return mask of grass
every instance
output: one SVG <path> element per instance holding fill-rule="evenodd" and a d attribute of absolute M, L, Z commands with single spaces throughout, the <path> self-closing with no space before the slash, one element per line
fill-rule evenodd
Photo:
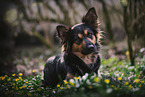
<path fill-rule="evenodd" d="M 132 66 L 126 61 L 119 61 L 118 58 L 114 57 L 107 60 L 102 60 L 102 65 L 100 68 L 100 77 L 98 76 L 94 73 L 90 75 L 86 73 L 85 75 L 81 77 L 80 76 L 73 78 L 75 79 L 65 80 L 64 79 L 63 84 L 58 84 L 55 89 L 41 87 L 41 84 L 42 74 L 35 74 L 35 70 L 32 70 L 32 76 L 30 76 L 26 78 L 24 78 L 22 73 L 17 74 L 13 74 L 10 76 L 5 75 L 0 77 L 0 95 L 3 97 L 7 96 L 12 97 L 17 97 L 22 96 L 20 97 L 37 96 L 44 96 L 42 97 L 51 96 L 60 96 L 69 97 L 67 96 L 74 97 L 84 97 L 89 96 L 93 97 L 97 95 L 99 97 L 119 97 L 123 96 L 128 97 L 144 97 L 145 95 L 145 91 L 144 93 L 145 87 L 145 78 L 143 73 L 145 69 L 145 62 L 143 61 L 137 62 L 136 66 Z"/>
<path fill-rule="evenodd" d="M 28 70 L 30 70 L 29 75 L 28 75 L 22 70 L 20 70 L 14 74 L 9 75 L 0 76 L 0 96 L 3 97 L 39 97 L 37 96 L 44 97 L 52 97 L 56 96 L 67 97 L 115 97 L 144 97 L 145 95 L 145 91 L 144 93 L 145 87 L 145 76 L 144 78 L 145 72 L 145 58 L 143 58 L 142 54 L 137 56 L 136 64 L 135 66 L 131 66 L 128 60 L 128 53 L 126 52 L 125 59 L 122 61 L 116 57 L 112 57 L 108 59 L 103 59 L 102 57 L 102 64 L 99 70 L 101 76 L 99 76 L 94 73 L 90 75 L 86 73 L 83 77 L 77 76 L 73 79 L 68 80 L 64 80 L 62 84 L 58 84 L 54 89 L 46 87 L 47 88 L 41 87 L 41 81 L 43 77 L 41 73 L 40 74 L 41 70 L 40 66 L 44 66 L 44 57 L 46 52 L 43 53 L 45 54 L 40 55 L 40 54 L 33 56 L 35 54 L 28 53 L 28 55 L 25 55 L 27 57 L 22 58 L 20 57 L 16 58 L 16 61 L 15 61 L 17 65 L 24 64 Z M 42 52 L 39 49 L 35 52 L 40 53 Z M 34 50 L 33 48 L 30 52 L 31 52 L 35 51 Z M 26 54 L 23 50 L 22 53 Z M 28 66 L 32 64 L 32 67 Z M 23 54 L 19 56 L 25 56 L 23 55 Z M 21 54 L 20 51 L 19 54 Z"/>

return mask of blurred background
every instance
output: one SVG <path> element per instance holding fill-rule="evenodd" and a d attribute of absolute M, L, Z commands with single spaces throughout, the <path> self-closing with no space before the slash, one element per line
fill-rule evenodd
<path fill-rule="evenodd" d="M 11 75 L 12 73 L 21 72 L 26 76 L 31 75 L 33 69 L 37 73 L 41 73 L 44 67 L 46 61 L 49 56 L 55 55 L 61 52 L 61 45 L 57 37 L 56 32 L 56 26 L 59 24 L 63 24 L 71 26 L 81 22 L 83 15 L 85 15 L 89 8 L 94 7 L 96 10 L 99 17 L 100 24 L 100 29 L 103 31 L 102 34 L 103 39 L 100 40 L 102 45 L 100 53 L 101 53 L 103 59 L 111 58 L 115 56 L 120 60 L 124 60 L 128 59 L 131 65 L 135 65 L 136 60 L 144 58 L 145 60 L 145 0 L 1 0 L 0 3 L 0 75 L 5 75 L 3 74 Z"/>

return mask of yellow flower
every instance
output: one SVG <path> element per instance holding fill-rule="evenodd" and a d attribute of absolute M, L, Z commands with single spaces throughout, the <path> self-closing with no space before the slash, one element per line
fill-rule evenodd
<path fill-rule="evenodd" d="M 8 77 L 6 74 L 4 77 Z"/>
<path fill-rule="evenodd" d="M 69 82 L 71 86 L 73 86 L 74 88 L 75 84 L 71 82 L 70 82 Z"/>
<path fill-rule="evenodd" d="M 36 70 L 32 70 L 33 74 L 35 71 Z"/>
<path fill-rule="evenodd" d="M 66 88 L 70 89 L 70 86 L 67 85 Z"/>
<path fill-rule="evenodd" d="M 18 90 L 18 87 L 14 88 L 17 90 Z"/>
<path fill-rule="evenodd" d="M 32 86 L 27 86 L 30 88 Z"/>
<path fill-rule="evenodd" d="M 139 87 L 141 87 L 141 84 L 139 84 Z"/>
<path fill-rule="evenodd" d="M 64 84 L 68 84 L 69 83 L 65 80 L 64 79 Z"/>
<path fill-rule="evenodd" d="M 100 78 L 96 77 L 94 79 L 95 82 L 99 82 L 100 80 Z"/>
<path fill-rule="evenodd" d="M 8 80 L 7 78 L 7 81 L 11 81 L 10 77 Z"/>
<path fill-rule="evenodd" d="M 60 87 L 59 83 L 58 85 L 57 83 L 57 87 Z"/>
<path fill-rule="evenodd" d="M 28 81 L 24 82 L 27 83 L 28 83 Z"/>
<path fill-rule="evenodd" d="M 15 76 L 15 74 L 12 74 L 12 76 Z"/>
<path fill-rule="evenodd" d="M 106 79 L 103 81 L 108 84 L 109 84 L 110 80 Z"/>
<path fill-rule="evenodd" d="M 74 77 L 77 79 L 79 79 L 79 77 Z"/>
<path fill-rule="evenodd" d="M 27 86 L 24 85 L 21 87 L 25 88 Z"/>
<path fill-rule="evenodd" d="M 126 82 L 125 81 L 125 85 L 128 85 L 130 83 Z"/>
<path fill-rule="evenodd" d="M 14 89 L 14 87 L 11 88 Z"/>
<path fill-rule="evenodd" d="M 144 83 L 144 81 L 140 81 L 143 83 Z"/>
<path fill-rule="evenodd" d="M 60 89 L 63 89 L 63 87 L 60 87 Z"/>
<path fill-rule="evenodd" d="M 133 86 L 129 85 L 129 89 L 132 89 L 132 87 Z"/>
<path fill-rule="evenodd" d="M 92 89 L 92 86 L 88 86 L 89 89 Z"/>
<path fill-rule="evenodd" d="M 38 88 L 37 87 L 37 91 L 40 91 L 42 89 Z"/>
<path fill-rule="evenodd" d="M 4 78 L 6 77 L 2 77 L 2 80 L 6 79 Z"/>
<path fill-rule="evenodd" d="M 129 51 L 126 51 L 125 55 L 126 53 L 127 57 L 129 55 Z"/>
<path fill-rule="evenodd" d="M 24 74 L 20 73 L 19 72 L 19 76 L 22 76 Z"/>
<path fill-rule="evenodd" d="M 136 80 L 133 82 L 137 83 L 141 80 L 137 79 L 134 79 Z"/>
<path fill-rule="evenodd" d="M 114 90 L 118 90 L 117 86 L 116 88 L 115 86 Z"/>
<path fill-rule="evenodd" d="M 15 79 L 16 83 L 19 79 L 17 78 Z"/>
<path fill-rule="evenodd" d="M 31 93 L 27 93 L 28 96 L 32 96 L 32 94 Z"/>
<path fill-rule="evenodd" d="M 118 80 L 122 80 L 122 77 L 118 77 Z"/>
<path fill-rule="evenodd" d="M 23 81 L 22 77 L 19 77 L 19 80 Z"/>
<path fill-rule="evenodd" d="M 111 85 L 111 87 L 116 87 L 113 85 Z"/>
<path fill-rule="evenodd" d="M 14 86 L 15 86 L 15 83 L 11 84 Z"/>
<path fill-rule="evenodd" d="M 19 87 L 19 89 L 22 89 L 22 87 Z"/>

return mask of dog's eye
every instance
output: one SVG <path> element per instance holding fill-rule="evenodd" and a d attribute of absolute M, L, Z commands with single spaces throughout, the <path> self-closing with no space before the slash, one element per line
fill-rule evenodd
<path fill-rule="evenodd" d="M 78 45 L 79 44 L 82 42 L 82 39 L 78 37 L 75 39 L 75 41 Z"/>
<path fill-rule="evenodd" d="M 88 32 L 88 35 L 86 35 L 90 38 L 92 38 L 92 33 Z"/>
<path fill-rule="evenodd" d="M 92 34 L 93 33 L 88 33 L 88 36 L 91 36 Z"/>

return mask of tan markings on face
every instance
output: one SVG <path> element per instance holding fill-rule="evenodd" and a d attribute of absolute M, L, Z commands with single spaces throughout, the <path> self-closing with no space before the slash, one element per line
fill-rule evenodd
<path fill-rule="evenodd" d="M 72 47 L 72 52 L 81 52 L 83 47 L 85 47 L 86 44 L 84 40 L 83 40 L 81 44 L 77 45 L 79 44 L 74 43 Z"/>
<path fill-rule="evenodd" d="M 85 37 L 86 36 L 88 35 L 88 30 L 84 30 Z"/>
<path fill-rule="evenodd" d="M 94 35 L 93 36 L 92 35 L 93 39 L 88 38 L 88 40 L 94 44 L 96 43 L 96 39 Z"/>
<path fill-rule="evenodd" d="M 82 34 L 79 33 L 78 36 L 81 40 L 83 38 Z"/>
<path fill-rule="evenodd" d="M 97 41 L 99 40 L 99 35 L 100 34 L 96 33 Z"/>

